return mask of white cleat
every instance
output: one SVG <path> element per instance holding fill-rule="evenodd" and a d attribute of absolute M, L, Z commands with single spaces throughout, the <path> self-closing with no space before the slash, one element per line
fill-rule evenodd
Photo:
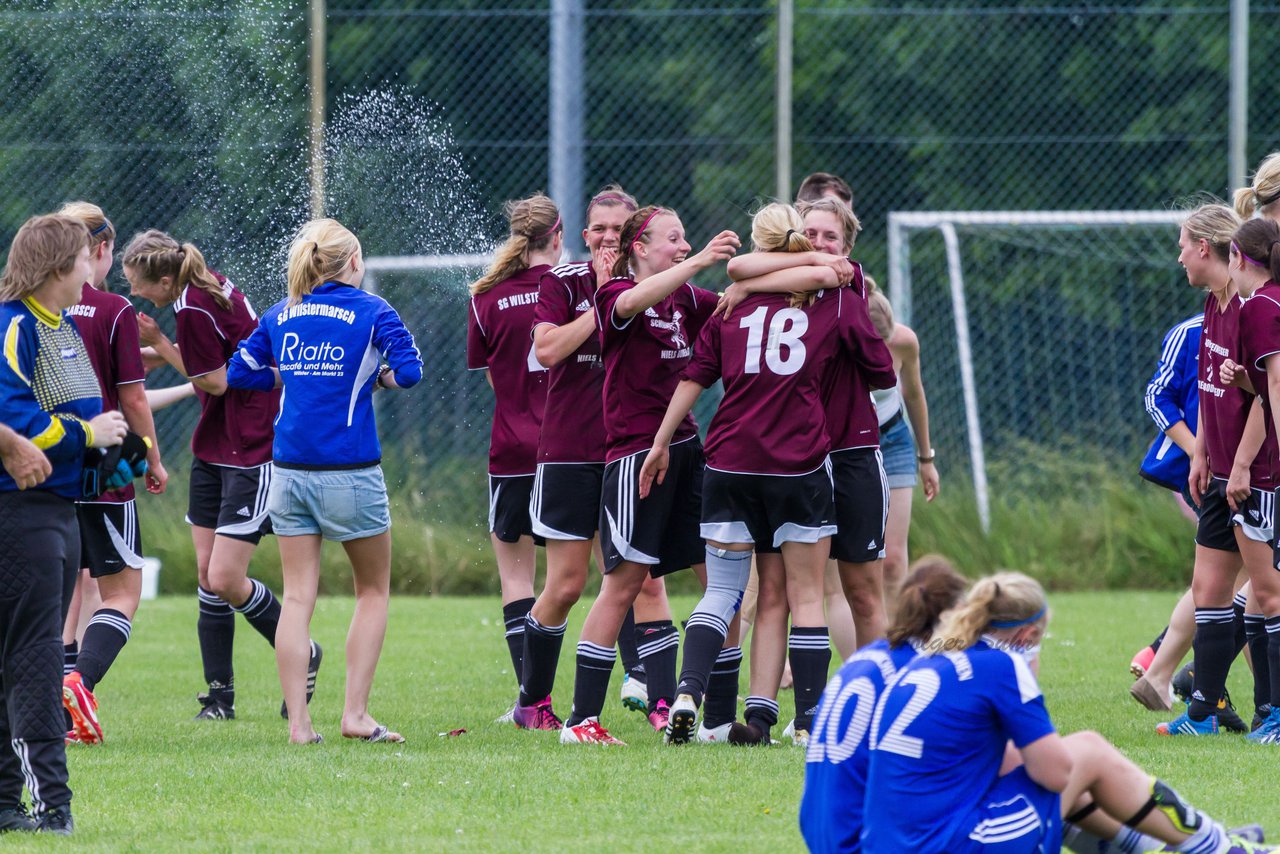
<path fill-rule="evenodd" d="M 713 728 L 709 728 L 699 721 L 696 738 L 699 743 L 728 744 L 728 735 L 733 722 L 723 724 Z"/>
<path fill-rule="evenodd" d="M 621 699 L 623 706 L 630 710 L 648 714 L 648 706 L 649 700 L 646 683 L 626 674 L 621 687 Z"/>
<path fill-rule="evenodd" d="M 626 746 L 624 742 L 612 736 L 599 722 L 596 718 L 588 718 L 574 726 L 565 725 L 560 731 L 560 743 L 565 744 L 593 744 Z"/>
<path fill-rule="evenodd" d="M 505 713 L 494 720 L 494 724 L 513 724 L 516 705 L 513 703 L 511 707 Z"/>

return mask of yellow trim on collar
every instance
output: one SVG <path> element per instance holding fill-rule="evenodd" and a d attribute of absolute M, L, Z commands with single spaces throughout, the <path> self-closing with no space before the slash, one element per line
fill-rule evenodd
<path fill-rule="evenodd" d="M 56 329 L 60 327 L 62 319 L 61 313 L 55 313 L 50 311 L 37 302 L 33 297 L 23 298 L 23 302 L 39 321 L 52 328 Z"/>

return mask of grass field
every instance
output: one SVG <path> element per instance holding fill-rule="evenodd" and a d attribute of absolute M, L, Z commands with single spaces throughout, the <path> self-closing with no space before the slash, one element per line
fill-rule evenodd
<path fill-rule="evenodd" d="M 387 645 L 374 694 L 372 713 L 407 736 L 404 746 L 345 742 L 338 731 L 343 663 L 342 642 L 352 602 L 339 596 L 320 600 L 313 629 L 327 652 L 313 708 L 324 745 L 299 747 L 287 744 L 271 650 L 243 621 L 237 629 L 237 721 L 192 722 L 200 680 L 193 599 L 171 597 L 143 603 L 131 642 L 98 691 L 106 745 L 69 748 L 78 850 L 124 851 L 215 850 L 627 851 L 683 847 L 699 851 L 803 851 L 795 823 L 804 765 L 801 751 L 791 746 L 746 750 L 724 747 L 665 748 L 640 717 L 618 704 L 616 674 L 604 721 L 629 747 L 610 749 L 560 746 L 551 733 L 522 732 L 490 723 L 509 703 L 514 692 L 495 599 L 395 597 Z M 1277 761 L 1274 749 L 1250 746 L 1232 735 L 1190 742 L 1159 738 L 1151 729 L 1162 717 L 1142 710 L 1126 696 L 1128 659 L 1157 632 L 1177 596 L 1128 592 L 1057 594 L 1052 601 L 1055 617 L 1043 649 L 1042 682 L 1060 730 L 1097 729 L 1197 804 L 1232 824 L 1258 821 L 1280 839 L 1280 805 L 1267 786 Z M 555 696 L 565 711 L 571 700 L 573 645 L 584 610 L 579 606 L 570 625 Z M 1252 712 L 1249 673 L 1240 665 L 1230 685 L 1246 720 Z M 64 848 L 65 841 L 7 837 L 3 845 L 14 850 Z M 791 694 L 781 696 L 784 723 L 791 715 Z M 693 600 L 679 599 L 675 611 L 687 615 Z M 468 731 L 457 738 L 438 735 L 458 727 Z"/>

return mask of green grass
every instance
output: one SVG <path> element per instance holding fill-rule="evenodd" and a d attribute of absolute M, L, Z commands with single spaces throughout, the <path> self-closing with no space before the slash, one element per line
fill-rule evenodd
<path fill-rule="evenodd" d="M 340 738 L 342 643 L 352 604 L 346 597 L 323 598 L 317 609 L 313 633 L 328 649 L 313 708 L 325 745 L 298 747 L 286 744 L 286 725 L 278 717 L 279 691 L 270 650 L 242 621 L 237 630 L 237 721 L 193 723 L 200 672 L 194 628 L 195 599 L 173 597 L 143 603 L 132 641 L 98 691 L 107 744 L 70 749 L 77 849 L 110 851 L 227 850 L 620 851 L 695 841 L 698 851 L 801 851 L 796 822 L 804 759 L 795 747 L 743 750 L 721 747 L 664 748 L 639 715 L 620 708 L 615 675 L 604 722 L 631 746 L 614 750 L 560 746 L 551 733 L 528 733 L 489 723 L 510 703 L 513 688 L 496 599 L 394 597 L 388 641 L 373 696 L 372 713 L 407 736 L 404 746 L 356 744 Z M 1280 836 L 1280 803 L 1266 793 L 1276 759 L 1274 750 L 1246 745 L 1239 737 L 1173 741 L 1153 734 L 1160 716 L 1141 709 L 1126 696 L 1128 659 L 1161 627 L 1176 596 L 1164 593 L 1109 592 L 1055 595 L 1055 619 L 1043 649 L 1042 678 L 1051 711 L 1062 732 L 1095 728 L 1198 805 L 1230 823 L 1257 821 Z M 571 621 L 556 691 L 557 705 L 567 711 L 572 688 L 572 650 L 584 609 L 577 608 Z M 1251 712 L 1248 670 L 1238 665 L 1230 686 L 1246 719 Z M 16 850 L 62 848 L 56 840 L 7 838 L 5 845 Z M 679 598 L 675 613 L 687 615 L 693 600 Z M 437 735 L 461 726 L 469 731 L 456 739 Z M 791 694 L 783 693 L 783 716 L 790 717 Z"/>

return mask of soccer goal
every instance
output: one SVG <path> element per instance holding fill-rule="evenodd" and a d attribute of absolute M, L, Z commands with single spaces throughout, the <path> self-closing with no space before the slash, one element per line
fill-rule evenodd
<path fill-rule="evenodd" d="M 1173 324 L 1201 311 L 1204 295 L 1190 288 L 1177 261 L 1181 211 L 1007 211 L 999 212 L 891 212 L 888 218 L 888 293 L 897 318 L 919 334 L 933 443 L 947 459 L 966 459 L 983 530 L 990 531 L 991 487 L 1033 496 L 1055 480 L 1045 472 L 1052 466 L 1057 474 L 1081 464 L 1100 462 L 1134 471 L 1155 427 L 1144 411 L 1143 390 L 1154 369 L 1163 334 Z"/>

